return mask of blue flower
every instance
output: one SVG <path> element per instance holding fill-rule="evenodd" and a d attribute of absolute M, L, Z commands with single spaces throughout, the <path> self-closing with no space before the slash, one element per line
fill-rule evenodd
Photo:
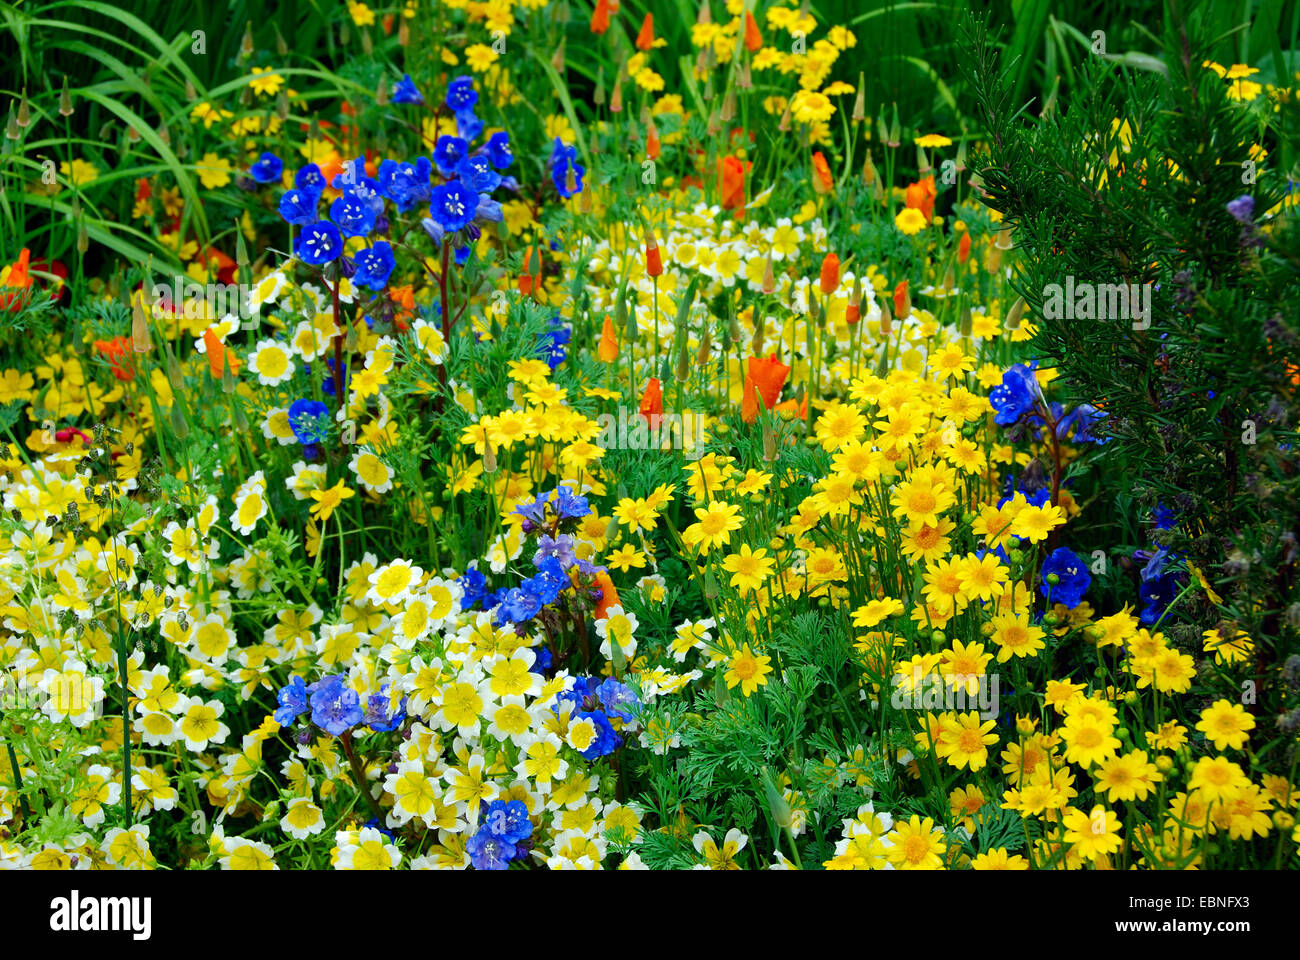
<path fill-rule="evenodd" d="M 328 434 L 331 418 L 328 406 L 322 402 L 306 399 L 298 399 L 290 406 L 288 412 L 289 425 L 299 443 L 305 445 L 318 443 L 324 440 Z"/>
<path fill-rule="evenodd" d="M 378 186 L 382 194 L 394 202 L 400 212 L 407 212 L 430 197 L 431 189 L 430 185 L 432 165 L 427 157 L 419 156 L 414 163 L 400 163 L 387 159 L 381 162 L 378 172 Z"/>
<path fill-rule="evenodd" d="M 1108 443 L 1109 437 L 1097 437 L 1090 432 L 1102 421 L 1106 418 L 1106 414 L 1090 404 L 1085 404 L 1080 405 L 1058 421 L 1057 432 L 1059 437 L 1067 437 L 1072 427 L 1074 431 L 1074 438 L 1076 442 L 1094 442 L 1100 444 Z"/>
<path fill-rule="evenodd" d="M 481 119 L 476 116 L 472 109 L 465 109 L 454 112 L 457 123 L 457 131 L 460 137 L 468 141 L 474 141 L 482 131 L 484 125 Z"/>
<path fill-rule="evenodd" d="M 604 680 L 597 688 L 596 692 L 607 715 L 626 721 L 631 721 L 640 702 L 634 691 L 628 686 L 611 677 Z"/>
<path fill-rule="evenodd" d="M 261 184 L 267 184 L 280 181 L 283 171 L 283 163 L 277 156 L 269 152 L 263 152 L 257 161 L 250 166 L 249 174 L 252 179 Z"/>
<path fill-rule="evenodd" d="M 472 189 L 482 194 L 489 193 L 499 185 L 502 179 L 501 175 L 494 170 L 488 157 L 481 153 L 463 157 L 458 164 L 456 171 L 457 176 Z"/>
<path fill-rule="evenodd" d="M 365 237 L 373 231 L 377 214 L 370 205 L 349 191 L 334 200 L 330 208 L 330 217 L 345 237 Z"/>
<path fill-rule="evenodd" d="M 590 762 L 613 752 L 622 744 L 622 739 L 613 729 L 604 712 L 598 710 L 589 712 L 578 712 L 573 716 L 573 720 L 581 720 L 586 719 L 592 722 L 596 731 L 596 736 L 586 750 L 580 751 L 581 755 Z"/>
<path fill-rule="evenodd" d="M 1067 609 L 1072 609 L 1080 603 L 1083 595 L 1090 585 L 1091 578 L 1087 567 L 1079 557 L 1066 547 L 1060 547 L 1049 554 L 1042 566 L 1042 578 L 1038 587 L 1045 597 L 1050 596 L 1051 602 L 1063 604 Z M 1048 583 L 1047 578 L 1053 574 L 1057 575 L 1059 582 L 1054 586 Z"/>
<path fill-rule="evenodd" d="M 483 825 L 492 835 L 500 838 L 513 845 L 529 837 L 533 830 L 527 807 L 522 801 L 516 800 L 510 801 L 494 800 L 483 814 Z"/>
<path fill-rule="evenodd" d="M 1253 224 L 1253 214 L 1255 202 L 1253 197 L 1249 195 L 1243 195 L 1226 204 L 1226 209 L 1234 219 L 1243 224 Z"/>
<path fill-rule="evenodd" d="M 395 104 L 406 104 L 423 105 L 425 101 L 408 74 L 400 81 L 393 85 L 391 96 L 391 102 Z"/>
<path fill-rule="evenodd" d="M 572 584 L 564 573 L 564 569 L 559 560 L 552 557 L 543 557 L 537 565 L 540 572 L 522 583 L 521 588 L 536 596 L 543 606 L 554 603 L 562 592 Z"/>
<path fill-rule="evenodd" d="M 335 368 L 334 358 L 331 356 L 326 357 L 327 370 L 327 374 L 322 382 L 322 389 L 325 394 L 332 397 L 335 395 L 335 388 L 333 378 L 333 372 Z M 350 364 L 345 361 L 342 378 L 345 391 L 350 385 Z"/>
<path fill-rule="evenodd" d="M 1040 392 L 1031 367 L 1024 364 L 1015 364 L 1005 372 L 1001 384 L 989 391 L 989 400 L 997 412 L 994 422 L 1000 425 L 1009 425 L 1034 408 L 1035 402 Z"/>
<path fill-rule="evenodd" d="M 317 164 L 312 163 L 304 166 L 295 175 L 295 187 L 309 193 L 314 193 L 319 197 L 327 187 L 325 177 Z"/>
<path fill-rule="evenodd" d="M 459 181 L 450 181 L 433 189 L 430 201 L 430 216 L 447 233 L 454 233 L 465 228 L 473 221 L 478 205 L 478 195 Z"/>
<path fill-rule="evenodd" d="M 583 190 L 583 179 L 586 167 L 575 162 L 576 150 L 573 150 L 573 157 L 567 156 L 557 163 L 552 172 L 553 182 L 559 195 L 566 199 L 575 195 Z M 574 178 L 574 187 L 571 191 L 567 185 L 569 170 L 572 169 Z"/>
<path fill-rule="evenodd" d="M 319 266 L 337 259 L 343 251 L 343 241 L 338 229 L 334 224 L 327 222 L 318 222 L 306 225 L 294 240 L 294 255 L 308 265 Z"/>
<path fill-rule="evenodd" d="M 313 722 L 331 735 L 338 736 L 364 720 L 357 693 L 345 685 L 342 673 L 325 677 L 308 687 Z"/>
<path fill-rule="evenodd" d="M 486 577 L 481 572 L 474 568 L 470 568 L 456 581 L 463 591 L 461 602 L 462 609 L 469 609 L 485 597 L 487 593 Z"/>
<path fill-rule="evenodd" d="M 475 213 L 475 220 L 485 222 L 502 222 L 504 218 L 504 212 L 500 204 L 482 192 L 479 196 L 479 203 Z"/>
<path fill-rule="evenodd" d="M 502 870 L 507 869 L 509 861 L 516 857 L 516 846 L 502 837 L 494 834 L 485 823 L 466 843 L 465 850 L 476 870 Z"/>
<path fill-rule="evenodd" d="M 289 726 L 300 715 L 309 710 L 307 688 L 302 677 L 294 675 L 287 684 L 278 691 L 276 696 L 278 708 L 274 713 L 274 719 L 282 726 Z"/>
<path fill-rule="evenodd" d="M 406 718 L 406 705 L 407 699 L 404 695 L 394 709 L 390 695 L 387 692 L 390 685 L 384 684 L 380 692 L 372 694 L 368 697 L 364 720 L 374 732 L 389 732 L 396 729 Z"/>
<path fill-rule="evenodd" d="M 446 133 L 437 139 L 433 153 L 433 162 L 444 177 L 450 177 L 454 175 L 457 168 L 461 162 L 468 154 L 469 146 L 466 140 Z"/>
<path fill-rule="evenodd" d="M 1156 529 L 1161 530 L 1173 529 L 1176 525 L 1176 515 L 1173 510 L 1158 502 L 1154 509 L 1154 517 Z"/>
<path fill-rule="evenodd" d="M 485 148 L 487 156 L 492 165 L 499 169 L 508 168 L 513 162 L 513 155 L 510 145 L 508 132 L 500 131 L 493 134 L 488 140 Z"/>
<path fill-rule="evenodd" d="M 390 244 L 386 241 L 378 241 L 370 247 L 363 249 L 357 253 L 355 259 L 357 271 L 353 278 L 354 283 L 376 291 L 384 289 L 395 266 L 395 260 Z"/>
<path fill-rule="evenodd" d="M 497 612 L 497 623 L 523 623 L 529 621 L 540 612 L 542 605 L 541 599 L 535 594 L 523 588 L 515 588 L 508 591 Z"/>
<path fill-rule="evenodd" d="M 478 96 L 474 89 L 472 77 L 463 75 L 452 80 L 448 87 L 445 101 L 446 105 L 453 113 L 472 108 L 477 101 Z"/>
<path fill-rule="evenodd" d="M 295 188 L 285 192 L 280 198 L 279 207 L 280 214 L 285 221 L 292 225 L 299 226 L 307 226 L 317 221 L 317 206 L 319 199 L 319 195 L 300 188 Z"/>
<path fill-rule="evenodd" d="M 554 508 L 558 516 L 565 519 L 576 519 L 584 517 L 590 513 L 590 508 L 587 499 L 574 493 L 572 489 L 566 485 L 562 485 L 556 488 L 556 499 Z"/>

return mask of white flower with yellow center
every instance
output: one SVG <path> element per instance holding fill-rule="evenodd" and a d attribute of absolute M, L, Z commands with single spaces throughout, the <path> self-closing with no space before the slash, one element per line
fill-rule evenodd
<path fill-rule="evenodd" d="M 612 644 L 617 643 L 621 649 L 624 657 L 630 660 L 636 654 L 637 642 L 634 635 L 638 622 L 635 615 L 624 611 L 620 605 L 609 608 L 606 618 L 596 621 L 596 629 L 598 636 L 602 638 L 600 649 L 602 655 L 612 660 L 614 656 Z"/>
<path fill-rule="evenodd" d="M 295 371 L 295 365 L 286 346 L 274 340 L 267 339 L 259 342 L 255 348 L 249 361 L 251 370 L 257 373 L 260 384 L 274 386 L 289 380 Z"/>
<path fill-rule="evenodd" d="M 423 573 L 422 569 L 403 559 L 397 559 L 375 570 L 368 577 L 369 588 L 365 595 L 372 603 L 379 605 L 400 603 L 405 600 L 411 591 L 418 586 Z"/>
<path fill-rule="evenodd" d="M 356 475 L 360 483 L 369 493 L 376 494 L 387 492 L 393 488 L 393 471 L 374 453 L 365 449 L 359 449 L 354 455 L 349 463 L 349 467 Z"/>

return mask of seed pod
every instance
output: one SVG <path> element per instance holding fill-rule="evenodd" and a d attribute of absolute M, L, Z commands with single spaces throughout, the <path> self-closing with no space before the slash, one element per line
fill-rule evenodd
<path fill-rule="evenodd" d="M 143 301 L 143 293 L 140 298 L 136 299 L 133 308 L 132 336 L 133 350 L 136 354 L 148 353 L 152 348 L 149 325 Z"/>
<path fill-rule="evenodd" d="M 73 108 L 72 99 L 68 87 L 66 74 L 63 81 L 63 86 L 60 97 L 60 101 L 59 112 L 61 116 L 68 117 L 73 114 Z"/>
<path fill-rule="evenodd" d="M 498 462 L 495 450 L 490 442 L 485 445 L 483 460 L 483 470 L 485 474 L 491 475 L 496 473 L 498 469 Z"/>
<path fill-rule="evenodd" d="M 25 128 L 31 125 L 30 110 L 26 89 L 24 88 L 20 102 L 16 118 L 16 122 L 20 128 Z"/>
<path fill-rule="evenodd" d="M 776 286 L 772 257 L 769 255 L 766 263 L 761 285 L 761 291 L 768 296 L 775 292 Z"/>
<path fill-rule="evenodd" d="M 1007 314 L 1004 324 L 1004 327 L 1009 330 L 1013 330 L 1019 328 L 1024 313 L 1027 306 L 1025 299 L 1019 296 Z"/>
<path fill-rule="evenodd" d="M 865 94 L 864 73 L 860 71 L 858 85 L 857 93 L 851 119 L 855 123 L 862 122 L 865 118 Z"/>
<path fill-rule="evenodd" d="M 701 365 L 707 364 L 710 360 L 712 343 L 710 330 L 706 330 L 697 353 L 697 363 Z"/>
<path fill-rule="evenodd" d="M 563 37 L 551 60 L 551 64 L 558 74 L 563 74 L 566 67 L 566 48 L 565 41 Z"/>
<path fill-rule="evenodd" d="M 889 336 L 892 331 L 893 319 L 891 310 L 888 301 L 888 297 L 881 300 L 881 316 L 880 325 L 882 335 Z"/>

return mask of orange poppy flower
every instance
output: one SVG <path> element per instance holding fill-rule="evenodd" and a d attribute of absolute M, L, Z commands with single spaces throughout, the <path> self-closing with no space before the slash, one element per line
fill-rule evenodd
<path fill-rule="evenodd" d="M 656 125 L 651 121 L 648 127 L 646 142 L 646 153 L 648 158 L 652 160 L 657 160 L 661 153 L 661 144 L 659 134 Z"/>
<path fill-rule="evenodd" d="M 959 263 L 966 263 L 969 258 L 971 249 L 971 236 L 969 230 L 963 232 L 958 248 L 958 254 L 957 258 Z"/>
<path fill-rule="evenodd" d="M 24 248 L 16 262 L 0 270 L 0 288 L 19 292 L 0 292 L 0 308 L 11 311 L 16 311 L 25 303 L 28 291 L 32 285 L 32 279 L 29 273 L 30 259 L 30 249 Z"/>
<path fill-rule="evenodd" d="M 774 354 L 765 359 L 751 357 L 747 360 L 748 372 L 747 379 L 752 379 L 763 401 L 765 408 L 770 410 L 776 407 L 782 389 L 791 371 L 791 367 L 780 363 Z"/>
<path fill-rule="evenodd" d="M 655 427 L 658 418 L 662 417 L 664 411 L 662 390 L 660 380 L 656 378 L 650 378 L 639 404 L 638 412 L 643 416 L 651 427 Z"/>
<path fill-rule="evenodd" d="M 745 162 L 734 156 L 726 156 L 719 161 L 719 190 L 723 209 L 735 209 L 738 217 L 743 217 L 745 201 L 745 176 L 753 163 Z"/>
<path fill-rule="evenodd" d="M 600 590 L 602 595 L 595 608 L 594 615 L 595 619 L 603 619 L 608 616 L 608 612 L 611 608 L 619 605 L 620 601 L 617 591 L 612 581 L 606 572 L 601 571 L 596 574 L 596 585 Z"/>
<path fill-rule="evenodd" d="M 751 53 L 756 52 L 762 47 L 762 37 L 757 23 L 751 12 L 746 11 L 745 16 L 744 42 L 746 47 Z"/>
<path fill-rule="evenodd" d="M 216 379 L 221 379 L 224 367 L 228 365 L 233 375 L 237 374 L 242 364 L 238 357 L 224 346 L 212 330 L 208 328 L 203 335 L 210 373 Z"/>
<path fill-rule="evenodd" d="M 893 296 L 895 312 L 896 317 L 900 320 L 906 319 L 910 312 L 911 303 L 908 280 L 902 280 L 895 288 Z"/>
<path fill-rule="evenodd" d="M 920 211 L 929 223 L 933 216 L 934 203 L 937 196 L 934 176 L 932 174 L 919 181 L 908 185 L 905 191 L 905 200 L 906 206 Z"/>
<path fill-rule="evenodd" d="M 135 377 L 135 372 L 130 358 L 132 354 L 132 339 L 127 336 L 121 336 L 108 340 L 96 340 L 94 345 L 98 353 L 110 363 L 115 377 L 120 381 L 133 381 Z"/>

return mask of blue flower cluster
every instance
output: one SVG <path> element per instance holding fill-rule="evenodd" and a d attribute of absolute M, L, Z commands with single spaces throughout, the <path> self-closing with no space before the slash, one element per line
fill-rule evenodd
<path fill-rule="evenodd" d="M 550 319 L 548 327 L 541 335 L 539 349 L 542 357 L 547 363 L 551 370 L 555 370 L 567 358 L 567 349 L 571 339 L 572 332 L 571 327 L 566 324 L 558 314 Z"/>
<path fill-rule="evenodd" d="M 512 860 L 522 860 L 527 856 L 529 848 L 525 842 L 531 836 L 533 829 L 526 806 L 521 800 L 505 801 L 497 800 L 481 806 L 479 830 L 466 842 L 466 851 L 476 870 L 504 870 Z"/>
<path fill-rule="evenodd" d="M 456 117 L 459 136 L 445 135 L 438 139 L 432 159 L 423 155 L 410 162 L 385 159 L 379 164 L 375 180 L 367 176 L 363 157 L 353 160 L 329 185 L 318 164 L 309 164 L 296 173 L 293 187 L 281 196 L 279 208 L 282 219 L 300 229 L 294 241 L 294 255 L 309 265 L 320 266 L 341 258 L 346 238 L 387 235 L 389 225 L 384 206 L 390 201 L 399 213 L 407 213 L 424 203 L 429 204 L 429 216 L 420 220 L 424 230 L 440 245 L 446 235 L 465 231 L 471 240 L 477 238 L 478 222 L 500 222 L 504 216 L 500 205 L 489 194 L 499 186 L 517 191 L 517 182 L 496 172 L 514 162 L 507 133 L 498 132 L 472 154 L 469 145 L 481 132 L 483 125 L 472 110 L 478 98 L 470 77 L 459 77 L 451 82 L 446 102 Z M 391 243 L 378 239 L 360 251 L 347 269 L 357 285 L 377 291 L 385 288 L 396 265 Z M 265 153 L 249 172 L 260 183 L 280 179 L 280 160 Z M 408 75 L 393 88 L 394 103 L 423 104 L 424 99 Z M 327 220 L 319 217 L 320 200 L 328 185 L 341 193 L 330 205 Z M 435 167 L 447 182 L 434 186 L 431 179 Z"/>
<path fill-rule="evenodd" d="M 471 150 L 471 144 L 482 133 L 483 123 L 475 114 L 473 109 L 478 97 L 470 77 L 461 75 L 450 83 L 445 103 L 456 118 L 457 135 L 445 134 L 437 138 L 431 161 L 446 182 L 433 188 L 429 197 L 429 216 L 421 220 L 422 226 L 436 244 L 441 245 L 446 237 L 463 231 L 469 240 L 477 240 L 481 223 L 500 222 L 505 218 L 500 203 L 491 198 L 491 192 L 500 187 L 517 192 L 517 181 L 498 172 L 514 163 L 508 136 L 505 132 L 496 132 L 477 150 Z M 461 252 L 457 249 L 457 262 L 463 262 Z"/>
<path fill-rule="evenodd" d="M 1086 564 L 1068 548 L 1060 547 L 1053 551 L 1044 561 L 1041 572 L 1042 577 L 1039 586 L 1040 591 L 1054 603 L 1060 603 L 1071 610 L 1078 605 L 1092 581 Z M 1054 574 L 1059 581 L 1054 585 L 1049 583 L 1047 578 Z"/>
<path fill-rule="evenodd" d="M 289 726 L 302 714 L 310 712 L 311 722 L 333 736 L 338 736 L 356 726 L 365 724 L 374 732 L 388 732 L 396 729 L 406 718 L 406 697 L 393 704 L 386 683 L 380 692 L 368 697 L 364 712 L 357 693 L 345 684 L 345 674 L 325 676 L 311 685 L 306 685 L 302 677 L 295 675 L 276 693 L 277 709 L 272 716 L 282 726 Z"/>
<path fill-rule="evenodd" d="M 553 182 L 561 197 L 567 199 L 582 191 L 585 167 L 577 162 L 577 149 L 572 146 L 566 146 L 560 138 L 555 137 L 552 153 L 546 166 L 551 173 Z M 571 174 L 573 187 L 569 187 Z"/>
<path fill-rule="evenodd" d="M 612 728 L 611 717 L 625 722 L 632 720 L 641 703 L 630 687 L 612 678 L 590 676 L 578 678 L 571 688 L 558 695 L 552 710 L 558 716 L 568 709 L 571 721 L 591 720 L 597 735 L 587 749 L 580 752 L 585 760 L 592 761 L 612 753 L 622 745 L 624 739 Z"/>
<path fill-rule="evenodd" d="M 290 405 L 288 412 L 288 421 L 295 438 L 304 448 L 304 457 L 309 460 L 315 459 L 320 453 L 319 445 L 328 435 L 332 419 L 327 405 L 318 401 L 303 398 L 295 401 Z"/>

